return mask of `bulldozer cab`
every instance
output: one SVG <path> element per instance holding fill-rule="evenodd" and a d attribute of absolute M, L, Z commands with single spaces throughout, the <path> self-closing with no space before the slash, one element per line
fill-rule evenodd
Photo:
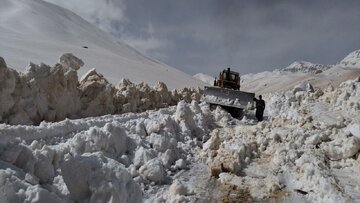
<path fill-rule="evenodd" d="M 240 89 L 240 77 L 238 72 L 231 71 L 230 68 L 226 68 L 228 69 L 224 69 L 222 72 L 221 71 L 217 80 L 215 77 L 214 86 L 218 86 L 218 87 L 231 89 L 238 90 Z"/>

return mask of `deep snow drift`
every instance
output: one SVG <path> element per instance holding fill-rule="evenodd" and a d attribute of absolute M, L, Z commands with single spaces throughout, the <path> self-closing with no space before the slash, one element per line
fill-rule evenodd
<path fill-rule="evenodd" d="M 95 68 L 107 78 L 110 83 L 116 84 L 123 78 L 127 78 L 136 83 L 144 82 L 152 86 L 161 81 L 165 83 L 170 89 L 179 88 L 204 86 L 202 82 L 186 74 L 155 59 L 145 56 L 129 46 L 97 28 L 69 10 L 60 7 L 40 0 L 0 0 L 0 55 L 6 59 L 9 67 L 10 67 L 22 72 L 29 62 L 51 64 L 55 61 L 61 53 L 66 53 L 70 52 L 84 60 L 86 62 L 86 66 L 79 70 L 80 75 L 84 74 L 93 68 Z"/>

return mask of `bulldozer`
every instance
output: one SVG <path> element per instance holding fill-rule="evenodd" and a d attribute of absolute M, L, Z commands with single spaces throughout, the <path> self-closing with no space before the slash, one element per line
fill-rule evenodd
<path fill-rule="evenodd" d="M 248 107 L 249 103 L 253 105 L 253 99 L 255 95 L 254 93 L 240 91 L 240 76 L 238 72 L 233 71 L 229 68 L 225 69 L 219 74 L 218 78 L 215 77 L 214 83 L 214 87 L 206 86 L 204 87 L 205 101 L 207 103 L 210 105 L 210 109 L 214 109 L 218 106 L 222 107 L 225 110 L 230 113 L 233 118 L 239 118 L 243 117 L 244 110 Z"/>

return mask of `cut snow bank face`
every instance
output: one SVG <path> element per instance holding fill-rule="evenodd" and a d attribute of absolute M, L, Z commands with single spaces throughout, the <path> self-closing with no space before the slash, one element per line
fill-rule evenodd
<path fill-rule="evenodd" d="M 50 64 L 57 59 L 60 54 L 70 52 L 86 61 L 87 65 L 78 72 L 83 75 L 92 68 L 96 67 L 108 80 L 111 84 L 116 84 L 123 78 L 127 78 L 136 83 L 144 82 L 152 86 L 158 81 L 162 81 L 166 83 L 170 90 L 177 88 L 192 87 L 202 87 L 204 83 L 187 74 L 186 74 L 155 59 L 145 56 L 126 44 L 117 40 L 72 12 L 68 10 L 44 1 L 30 0 L 25 1 L 19 0 L 0 0 L 0 17 L 1 21 L 0 28 L 0 56 L 6 58 L 9 66 L 15 68 L 19 71 L 23 71 L 30 60 L 37 64 L 43 62 Z"/>
<path fill-rule="evenodd" d="M 68 118 L 79 118 L 109 114 L 132 112 L 142 112 L 146 110 L 166 107 L 172 105 L 183 99 L 189 102 L 193 99 L 199 101 L 202 93 L 201 89 L 187 88 L 170 91 L 164 83 L 158 82 L 153 88 L 144 83 L 136 85 L 125 79 L 121 80 L 117 87 L 110 84 L 106 78 L 94 69 L 89 70 L 78 82 L 77 70 L 84 65 L 82 60 L 69 53 L 61 56 L 58 63 L 53 66 L 49 66 L 43 63 L 39 65 L 31 63 L 23 74 L 12 69 L 8 68 L 4 59 L 0 57 L 0 84 L 2 88 L 0 90 L 0 122 L 14 124 L 38 124 L 42 121 L 59 121 Z"/>

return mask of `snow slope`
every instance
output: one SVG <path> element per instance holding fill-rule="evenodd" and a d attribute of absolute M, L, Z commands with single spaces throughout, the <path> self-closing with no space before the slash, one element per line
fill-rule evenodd
<path fill-rule="evenodd" d="M 206 74 L 202 73 L 198 73 L 193 76 L 194 77 L 202 81 L 207 84 L 213 85 L 214 81 L 215 78 Z"/>
<path fill-rule="evenodd" d="M 23 70 L 30 61 L 37 63 L 44 62 L 47 64 L 54 64 L 62 53 L 66 53 L 70 52 L 85 61 L 85 67 L 79 71 L 80 75 L 85 73 L 92 68 L 96 68 L 98 72 L 102 73 L 109 81 L 115 84 L 123 78 L 127 78 L 136 83 L 145 82 L 152 86 L 158 81 L 162 81 L 166 83 L 170 89 L 188 86 L 203 86 L 202 82 L 197 80 L 191 76 L 164 64 L 156 60 L 145 56 L 134 49 L 123 43 L 118 41 L 70 11 L 49 3 L 38 0 L 0 0 L 0 56 L 5 58 L 9 66 L 18 70 Z"/>

